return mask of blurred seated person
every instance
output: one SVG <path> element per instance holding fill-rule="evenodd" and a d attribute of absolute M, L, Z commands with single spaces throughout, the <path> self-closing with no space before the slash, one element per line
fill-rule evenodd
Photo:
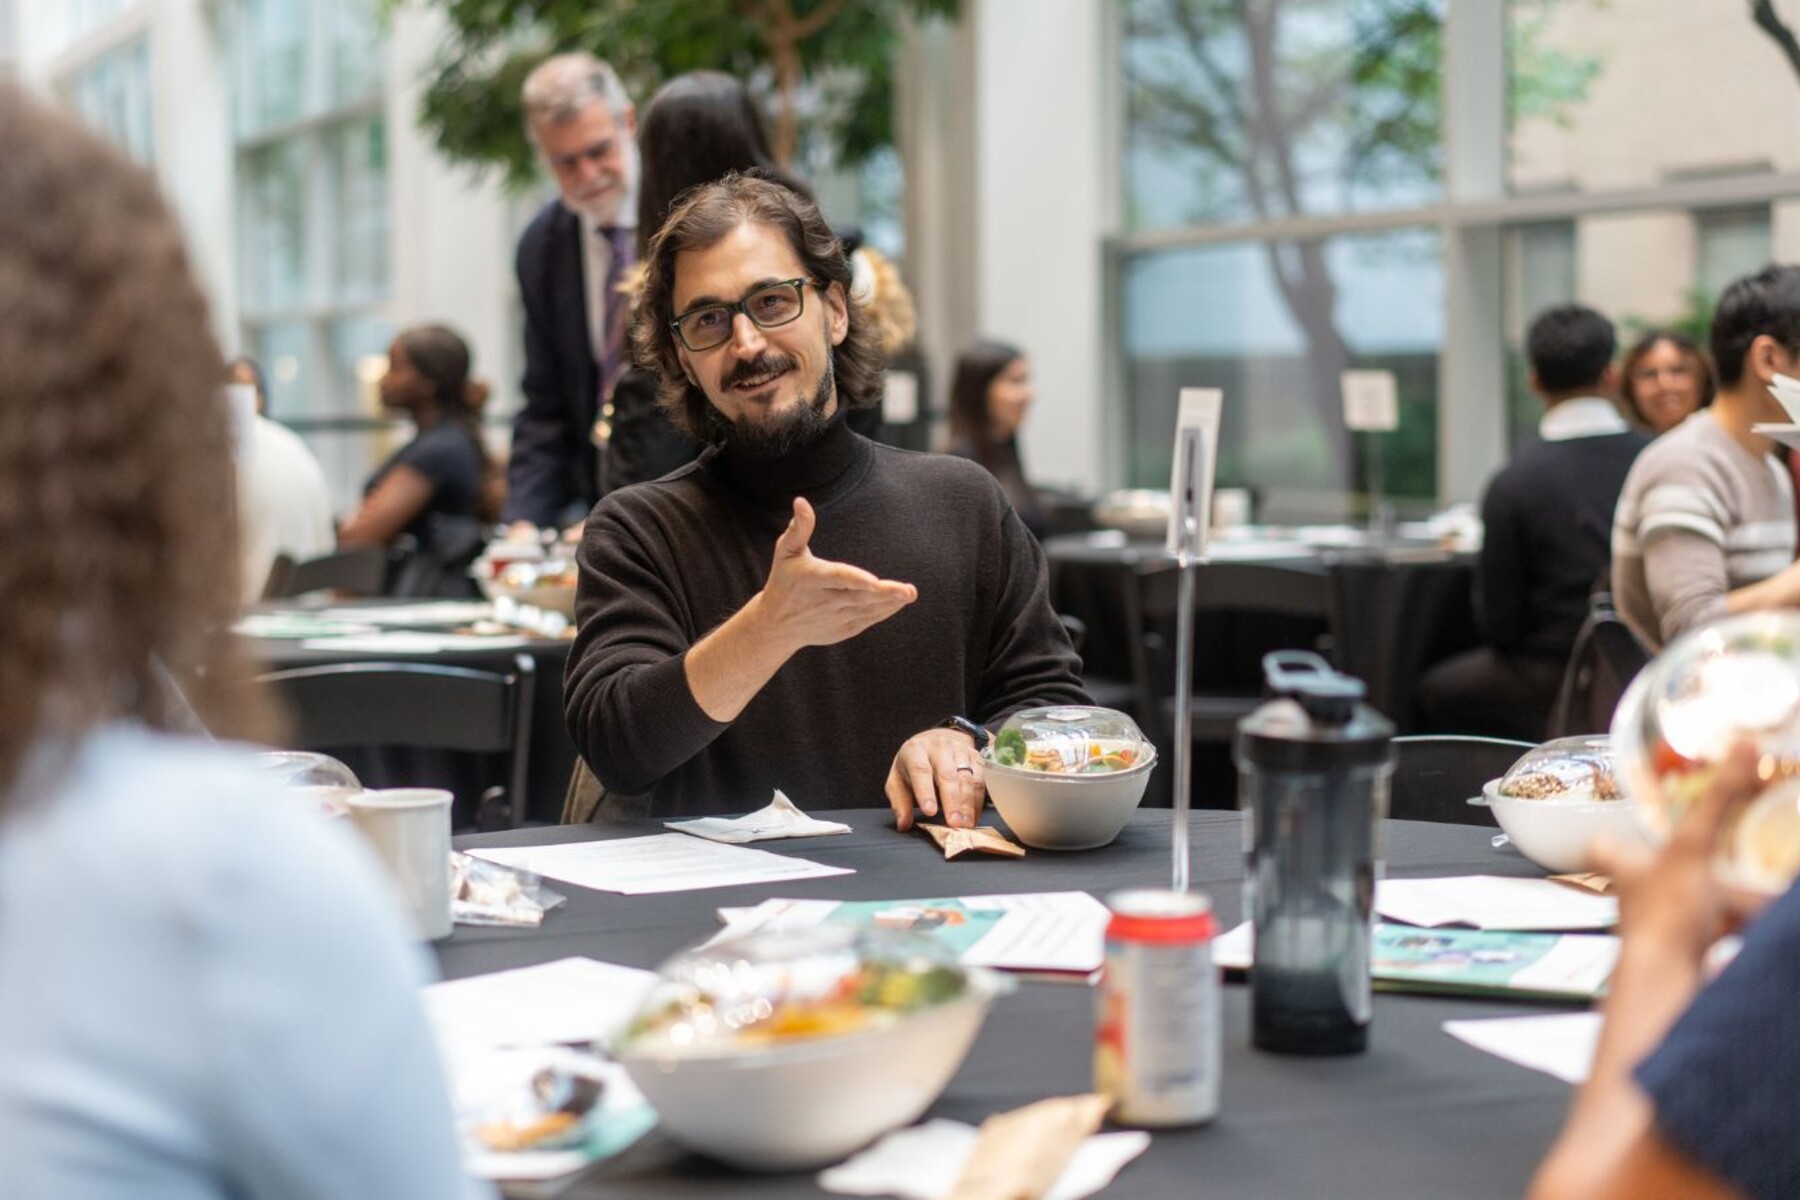
<path fill-rule="evenodd" d="M 1633 422 L 1655 435 L 1662 435 L 1711 402 L 1715 391 L 1712 372 L 1699 345 L 1684 332 L 1654 328 L 1642 336 L 1625 355 L 1621 371 L 1622 398 Z"/>
<path fill-rule="evenodd" d="M 1423 718 L 1433 730 L 1541 741 L 1592 592 L 1607 578 L 1612 513 L 1631 465 L 1650 438 L 1629 428 L 1616 407 L 1615 333 L 1611 322 L 1591 309 L 1571 304 L 1546 310 L 1531 323 L 1527 339 L 1531 386 L 1545 404 L 1537 441 L 1526 446 L 1490 481 L 1482 501 L 1483 543 L 1476 570 L 1475 614 L 1482 645 L 1439 663 L 1422 678 L 1418 697 Z"/>
<path fill-rule="evenodd" d="M 1579 1089 L 1565 1127 L 1533 1181 L 1531 1200 L 1680 1197 L 1684 1200 L 1787 1200 L 1800 1195 L 1800 1137 L 1796 1137 L 1796 1098 L 1800 1096 L 1800 1009 L 1793 998 L 1800 987 L 1800 884 L 1750 920 L 1737 957 L 1714 979 L 1706 981 L 1707 949 L 1758 902 L 1721 886 L 1714 853 L 1732 811 L 1759 791 L 1756 754 L 1746 745 L 1726 765 L 1659 855 L 1633 848 L 1596 849 L 1597 867 L 1612 879 L 1620 897 L 1622 950 L 1603 1005 L 1604 1023 L 1588 1078 Z"/>
<path fill-rule="evenodd" d="M 1644 643 L 1655 650 L 1689 629 L 1731 613 L 1800 606 L 1800 566 L 1796 566 L 1795 485 L 1777 443 L 1752 431 L 1758 423 L 1786 423 L 1787 415 L 1770 390 L 1774 375 L 1800 372 L 1800 266 L 1771 266 L 1727 286 L 1716 307 L 1709 339 L 1719 388 L 1712 404 L 1655 441 L 1632 467 L 1619 501 L 1613 527 L 1612 591 L 1618 613 Z"/>
<path fill-rule="evenodd" d="M 1029 361 L 1017 347 L 995 341 L 981 341 L 966 349 L 958 360 L 949 400 L 950 434 L 947 453 L 976 462 L 996 478 L 1025 525 L 1040 540 L 1051 532 L 1049 517 L 1025 474 L 1016 438 L 1035 394 Z"/>
<path fill-rule="evenodd" d="M 687 194 L 652 241 L 634 336 L 640 362 L 654 363 L 670 419 L 709 448 L 693 463 L 659 480 L 612 492 L 593 510 L 578 555 L 577 634 L 565 675 L 565 718 L 576 746 L 606 794 L 571 798 L 570 819 L 722 813 L 762 808 L 778 786 L 803 808 L 889 804 L 903 830 L 919 815 L 971 827 L 984 801 L 978 756 L 989 726 L 1024 706 L 1086 702 L 1070 640 L 1049 604 L 1045 558 L 990 476 L 963 460 L 896 450 L 861 437 L 845 421 L 848 410 L 879 402 L 884 359 L 864 308 L 850 298 L 852 273 L 841 243 L 814 205 L 776 182 L 735 175 Z"/>
<path fill-rule="evenodd" d="M 238 430 L 235 458 L 243 598 L 246 605 L 260 599 L 275 559 L 282 554 L 297 562 L 330 554 L 334 547 L 334 522 L 328 485 L 322 468 L 303 439 L 288 428 L 267 417 L 267 394 L 260 366 L 248 357 L 231 360 L 228 376 L 231 386 L 254 390 L 253 414 Z"/>
<path fill-rule="evenodd" d="M 229 422 L 219 394 L 221 356 L 177 226 L 153 177 L 87 131 L 0 86 L 0 498 L 13 568 L 0 578 L 0 984 L 0 1192 L 58 1200 L 448 1198 L 488 1194 L 462 1174 L 445 1082 L 416 992 L 428 973 L 376 861 L 345 823 L 328 821 L 271 783 L 243 749 L 175 733 L 190 711 L 159 668 L 194 682 L 188 699 L 222 738 L 256 733 L 262 711 L 226 636 L 238 599 Z"/>
<path fill-rule="evenodd" d="M 496 508 L 486 490 L 491 473 L 479 426 L 479 411 L 488 394 L 486 382 L 470 378 L 470 353 L 462 337 L 442 325 L 409 328 L 393 339 L 379 390 L 383 407 L 410 416 L 417 428 L 416 436 L 387 460 L 369 479 L 361 506 L 338 530 L 340 547 L 389 546 L 403 533 L 415 539 L 417 557 L 432 569 L 434 580 L 402 589 L 409 594 L 470 595 L 470 584 L 459 572 L 480 551 L 482 523 L 493 519 Z"/>

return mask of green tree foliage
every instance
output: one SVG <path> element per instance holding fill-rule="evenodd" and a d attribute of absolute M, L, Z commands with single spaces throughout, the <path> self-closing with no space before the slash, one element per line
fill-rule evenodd
<path fill-rule="evenodd" d="M 855 165 L 892 141 L 892 86 L 898 26 L 905 17 L 956 17 L 961 0 L 416 0 L 445 14 L 452 31 L 430 71 L 418 118 L 448 159 L 503 170 L 512 186 L 528 186 L 538 175 L 529 147 L 521 135 L 520 86 L 533 65 L 557 50 L 587 49 L 614 64 L 632 95 L 643 102 L 666 78 L 701 67 L 726 71 L 745 79 L 764 102 L 780 156 L 819 144 L 839 163 Z"/>

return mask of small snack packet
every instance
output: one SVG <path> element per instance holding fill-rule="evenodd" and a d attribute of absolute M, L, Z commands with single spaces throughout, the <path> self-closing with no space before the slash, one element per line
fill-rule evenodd
<path fill-rule="evenodd" d="M 916 827 L 926 833 L 943 851 L 946 860 L 953 859 L 964 853 L 977 852 L 1006 857 L 1025 857 L 1026 850 L 992 827 L 954 828 L 940 824 L 921 824 Z"/>

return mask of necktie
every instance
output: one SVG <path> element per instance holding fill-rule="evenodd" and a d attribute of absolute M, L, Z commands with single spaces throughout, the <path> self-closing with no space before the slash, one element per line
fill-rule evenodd
<path fill-rule="evenodd" d="M 605 308 L 604 319 L 603 352 L 600 363 L 599 396 L 601 411 L 605 411 L 617 381 L 630 359 L 625 342 L 625 332 L 629 317 L 630 300 L 618 292 L 618 286 L 635 262 L 635 235 L 632 229 L 609 226 L 598 231 L 609 243 L 611 254 L 603 291 Z"/>

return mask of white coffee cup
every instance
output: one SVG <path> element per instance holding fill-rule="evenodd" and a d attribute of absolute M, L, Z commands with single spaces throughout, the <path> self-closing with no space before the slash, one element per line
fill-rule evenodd
<path fill-rule="evenodd" d="M 452 929 L 449 867 L 452 793 L 446 790 L 426 788 L 365 790 L 346 798 L 352 819 L 382 859 L 396 885 L 404 909 L 422 937 L 431 941 L 448 936 Z"/>

